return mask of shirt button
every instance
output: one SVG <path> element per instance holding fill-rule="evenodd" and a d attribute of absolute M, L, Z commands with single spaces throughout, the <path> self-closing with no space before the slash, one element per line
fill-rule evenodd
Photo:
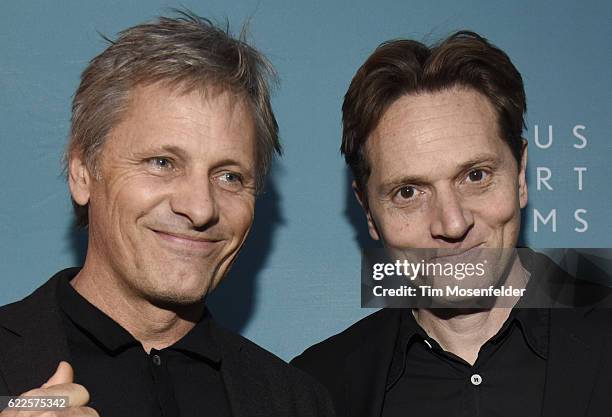
<path fill-rule="evenodd" d="M 159 355 L 156 354 L 152 356 L 152 360 L 154 364 L 158 366 L 161 365 L 161 359 Z"/>
<path fill-rule="evenodd" d="M 478 374 L 473 374 L 470 379 L 472 384 L 476 386 L 480 385 L 481 384 L 483 380 L 481 376 Z"/>

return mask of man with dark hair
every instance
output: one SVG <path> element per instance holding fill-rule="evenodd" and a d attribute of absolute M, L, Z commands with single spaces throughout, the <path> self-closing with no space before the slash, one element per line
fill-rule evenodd
<path fill-rule="evenodd" d="M 177 18 L 166 18 L 127 29 L 86 67 L 74 99 L 70 139 L 65 158 L 67 177 L 79 226 L 88 226 L 88 247 L 84 267 L 62 270 L 25 300 L 0 308 L 0 396 L 53 396 L 55 402 L 38 404 L 14 399 L 0 415 L 115 416 L 332 416 L 331 403 L 323 388 L 306 375 L 244 338 L 217 326 L 202 300 L 222 281 L 244 242 L 253 221 L 255 198 L 260 189 L 274 152 L 280 153 L 277 124 L 270 104 L 268 81 L 275 74 L 266 58 L 241 39 L 235 39 L 209 21 L 185 12 Z M 47 406 L 67 406 L 51 412 Z"/>
<path fill-rule="evenodd" d="M 527 205 L 527 143 L 522 137 L 526 104 L 522 77 L 505 53 L 474 32 L 461 31 L 432 47 L 410 40 L 395 40 L 381 44 L 355 74 L 344 100 L 342 152 L 354 175 L 353 190 L 365 213 L 370 235 L 392 253 L 416 249 L 452 252 L 451 259 L 488 250 L 505 249 L 510 254 L 518 241 L 522 208 Z M 338 416 L 364 417 L 419 416 L 608 416 L 612 411 L 612 365 L 609 352 L 612 342 L 607 311 L 597 308 L 549 308 L 565 304 L 560 291 L 546 308 L 507 308 L 527 305 L 528 299 L 515 297 L 510 305 L 493 304 L 493 308 L 450 308 L 455 300 L 443 299 L 445 308 L 382 309 L 339 334 L 306 350 L 291 362 L 324 382 L 332 395 Z M 496 266 L 501 278 L 522 288 L 546 289 L 542 275 L 553 276 L 554 289 L 578 287 L 567 282 L 564 273 L 533 252 L 528 257 L 500 256 Z"/>

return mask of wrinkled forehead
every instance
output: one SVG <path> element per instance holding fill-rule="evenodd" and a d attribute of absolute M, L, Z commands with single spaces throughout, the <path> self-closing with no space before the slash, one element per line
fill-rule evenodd
<path fill-rule="evenodd" d="M 372 175 L 393 171 L 410 171 L 416 175 L 427 175 L 450 167 L 462 165 L 483 155 L 504 159 L 512 156 L 509 147 L 500 137 L 495 109 L 486 97 L 471 89 L 454 88 L 433 93 L 410 94 L 401 97 L 389 107 L 368 139 L 366 149 Z"/>
<path fill-rule="evenodd" d="M 250 101 L 245 92 L 232 87 L 228 83 L 214 82 L 209 82 L 182 80 L 163 79 L 158 81 L 147 81 L 136 84 L 128 90 L 126 103 L 124 111 L 124 117 L 152 106 L 157 106 L 159 110 L 163 110 L 165 100 L 188 96 L 193 97 L 199 97 L 201 101 L 199 104 L 205 106 L 222 104 L 232 111 L 239 107 L 251 116 L 252 110 L 250 106 Z"/>
<path fill-rule="evenodd" d="M 103 157 L 108 154 L 128 155 L 149 150 L 175 148 L 186 154 L 210 158 L 221 152 L 238 155 L 245 159 L 252 165 L 255 157 L 255 131 L 254 122 L 249 108 L 243 99 L 225 90 L 212 90 L 203 92 L 198 90 L 185 91 L 180 89 L 173 89 L 160 84 L 139 87 L 132 92 L 127 110 L 119 123 L 113 127 L 105 144 Z"/>

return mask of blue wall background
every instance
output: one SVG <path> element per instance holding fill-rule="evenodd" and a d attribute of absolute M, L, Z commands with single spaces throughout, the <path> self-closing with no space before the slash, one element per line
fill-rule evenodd
<path fill-rule="evenodd" d="M 277 0 L 181 1 L 196 13 L 222 20 L 227 17 L 236 33 L 245 19 L 251 16 L 251 41 L 273 61 L 282 79 L 274 100 L 286 155 L 274 167 L 266 195 L 258 203 L 254 230 L 231 275 L 210 300 L 218 319 L 286 359 L 371 312 L 359 308 L 360 247 L 369 244 L 365 224 L 349 190 L 350 177 L 339 154 L 341 100 L 355 70 L 381 41 L 400 36 L 432 42 L 464 27 L 477 31 L 508 52 L 525 78 L 528 100 L 527 137 L 530 142 L 530 207 L 526 212 L 523 242 L 536 247 L 611 247 L 612 165 L 612 84 L 611 77 L 612 3 L 608 1 L 437 1 L 295 1 Z M 0 183 L 0 305 L 19 299 L 44 282 L 55 270 L 81 263 L 87 237 L 72 230 L 69 195 L 58 164 L 69 129 L 70 100 L 86 63 L 106 47 L 97 32 L 113 36 L 121 29 L 153 18 L 177 3 L 137 0 L 90 1 L 74 0 L 54 1 L 30 0 L 26 2 L 4 1 L 0 6 L 0 139 L 2 147 Z M 543 187 L 538 192 L 535 177 L 538 166 L 550 169 L 552 191 Z M 534 231 L 534 208 L 545 217 L 556 209 L 556 231 L 552 232 L 552 221 Z M 587 232 L 574 231 L 584 226 L 573 218 L 576 209 L 586 209 Z M 552 146 L 543 150 L 534 145 L 536 124 L 541 145 L 549 142 L 548 125 L 552 125 Z M 587 167 L 580 192 L 574 167 Z M 584 143 L 572 131 L 579 124 L 577 133 L 587 139 L 587 147 L 578 150 L 572 145 Z"/>

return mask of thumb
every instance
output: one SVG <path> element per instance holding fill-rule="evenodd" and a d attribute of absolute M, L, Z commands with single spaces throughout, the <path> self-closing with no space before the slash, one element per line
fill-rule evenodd
<path fill-rule="evenodd" d="M 74 373 L 72 366 L 66 361 L 61 361 L 58 366 L 56 371 L 49 379 L 46 383 L 42 385 L 42 388 L 46 388 L 55 385 L 67 383 L 73 383 Z"/>

